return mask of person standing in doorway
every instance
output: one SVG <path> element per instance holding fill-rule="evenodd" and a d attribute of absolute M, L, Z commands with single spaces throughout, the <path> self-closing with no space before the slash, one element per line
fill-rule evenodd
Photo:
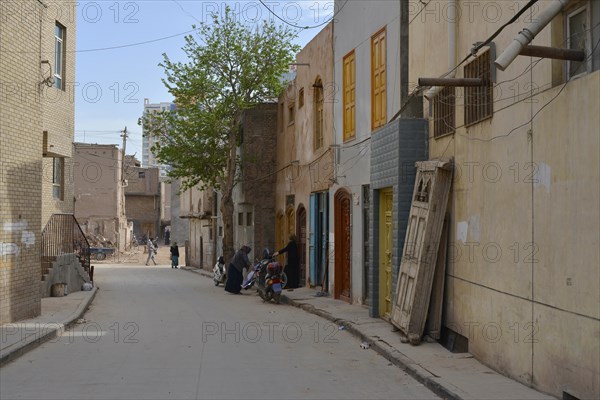
<path fill-rule="evenodd" d="M 170 243 L 170 227 L 166 227 L 168 228 L 165 228 L 165 232 L 164 236 L 165 240 L 165 245 L 169 245 Z"/>
<path fill-rule="evenodd" d="M 178 266 L 179 252 L 177 242 L 173 242 L 173 243 L 170 248 L 171 260 L 172 268 L 178 269 Z"/>
<path fill-rule="evenodd" d="M 148 256 L 147 260 L 145 264 L 147 266 L 151 259 L 155 266 L 156 265 L 158 264 L 155 261 L 156 248 L 151 237 L 148 241 L 147 244 Z"/>
<path fill-rule="evenodd" d="M 286 274 L 288 279 L 286 287 L 291 289 L 298 288 L 299 284 L 299 260 L 297 240 L 295 234 L 289 234 L 289 241 L 286 247 L 274 253 L 273 256 L 276 256 L 280 254 L 287 253 L 287 262 L 284 270 Z"/>

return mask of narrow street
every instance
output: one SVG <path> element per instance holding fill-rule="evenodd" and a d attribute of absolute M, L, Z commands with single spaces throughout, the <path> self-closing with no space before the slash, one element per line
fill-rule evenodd
<path fill-rule="evenodd" d="M 150 399 L 242 398 L 247 399 L 281 398 L 358 399 L 372 398 L 393 399 L 428 399 L 437 398 L 433 393 L 373 351 L 361 349 L 359 340 L 328 321 L 286 305 L 264 304 L 253 292 L 238 296 L 228 294 L 209 279 L 185 270 L 174 270 L 163 263 L 158 266 L 144 266 L 140 266 L 111 264 L 96 265 L 95 279 L 100 289 L 84 320 L 58 338 L 46 343 L 4 367 L 0 373 L 0 398 L 93 399 L 107 398 Z"/>

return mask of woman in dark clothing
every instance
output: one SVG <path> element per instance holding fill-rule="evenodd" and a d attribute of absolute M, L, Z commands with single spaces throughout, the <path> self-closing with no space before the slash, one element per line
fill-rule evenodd
<path fill-rule="evenodd" d="M 287 253 L 287 263 L 284 270 L 286 274 L 288 279 L 287 283 L 286 288 L 298 288 L 299 284 L 299 261 L 298 248 L 295 234 L 294 236 L 292 233 L 289 237 L 289 242 L 286 247 L 274 253 L 274 257 L 280 254 Z"/>
<path fill-rule="evenodd" d="M 171 245 L 170 250 L 172 268 L 178 269 L 178 266 L 179 252 L 177 244 L 177 242 L 175 242 Z"/>
<path fill-rule="evenodd" d="M 243 279 L 243 274 L 242 272 L 244 268 L 248 268 L 250 266 L 250 262 L 248 258 L 251 248 L 247 246 L 243 246 L 234 256 L 228 267 L 227 279 L 225 287 L 225 291 L 235 294 L 242 294 L 240 292 Z"/>

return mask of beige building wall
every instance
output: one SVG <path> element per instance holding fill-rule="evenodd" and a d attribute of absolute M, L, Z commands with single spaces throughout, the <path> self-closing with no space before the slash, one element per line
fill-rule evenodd
<path fill-rule="evenodd" d="M 127 219 L 134 224 L 134 232 L 137 238 L 141 238 L 145 235 L 148 237 L 157 238 L 161 236 L 160 228 L 161 224 L 160 217 L 161 197 L 159 177 L 159 168 L 143 168 L 128 164 L 125 168 L 126 183 L 125 190 L 125 206 Z"/>
<path fill-rule="evenodd" d="M 456 133 L 437 138 L 430 133 L 430 158 L 453 157 L 456 165 L 448 210 L 450 214 L 450 260 L 447 271 L 445 301 L 445 326 L 467 338 L 469 351 L 491 367 L 526 384 L 559 397 L 566 393 L 579 398 L 600 398 L 600 276 L 598 251 L 600 218 L 600 143 L 597 133 L 600 128 L 600 71 L 588 73 L 564 84 L 558 67 L 565 63 L 520 56 L 504 71 L 496 70 L 493 117 L 468 127 L 464 123 L 464 90 L 456 90 Z M 448 24 L 443 16 L 449 2 L 433 0 L 425 12 L 410 25 L 410 82 L 416 82 L 421 77 L 437 77 L 447 72 Z M 457 62 L 466 57 L 474 42 L 483 42 L 527 2 L 484 2 L 467 14 L 466 1 L 457 3 L 462 12 L 457 20 Z M 560 16 L 535 38 L 533 45 L 564 47 L 555 37 L 562 36 L 564 25 L 556 23 Z M 494 41 L 498 56 L 530 21 L 524 16 L 518 22 L 507 27 Z M 482 13 L 491 7 L 498 11 L 498 18 Z M 534 11 L 541 12 L 550 2 L 539 2 Z M 432 115 L 429 130 L 433 133 L 436 115 Z M 463 77 L 463 65 L 457 69 L 456 77 Z M 425 115 L 429 115 L 429 103 L 425 101 Z"/>
<path fill-rule="evenodd" d="M 307 225 L 305 229 L 308 234 L 309 197 L 311 193 L 328 190 L 331 185 L 333 176 L 333 152 L 330 147 L 333 143 L 333 105 L 338 87 L 334 84 L 333 71 L 332 26 L 330 22 L 296 56 L 296 76 L 279 99 L 278 108 L 277 166 L 276 203 L 276 232 L 277 250 L 287 245 L 288 235 L 297 232 L 296 217 L 299 208 L 303 206 L 307 213 Z M 312 85 L 322 83 L 323 101 L 323 143 L 318 149 L 315 145 L 315 120 L 316 116 L 315 97 L 317 88 Z M 306 277 L 308 278 L 308 261 L 309 257 L 307 244 L 306 249 Z M 287 202 L 290 195 L 294 196 L 293 204 Z M 292 121 L 289 108 L 294 109 Z M 302 286 L 307 282 L 299 282 Z"/>
<path fill-rule="evenodd" d="M 85 233 L 100 234 L 124 250 L 127 237 L 127 223 L 125 214 L 124 193 L 121 178 L 122 171 L 121 166 L 122 152 L 114 145 L 107 145 L 75 143 L 74 170 L 75 198 L 75 215 Z"/>
<path fill-rule="evenodd" d="M 171 224 L 171 199 L 172 185 L 170 182 L 162 181 L 160 183 L 161 191 L 160 189 L 161 197 L 161 224 L 166 226 Z"/>
<path fill-rule="evenodd" d="M 10 322 L 39 315 L 41 306 L 40 287 L 41 274 L 40 247 L 42 229 L 52 213 L 73 212 L 73 192 L 71 175 L 74 116 L 73 93 L 75 58 L 75 30 L 76 20 L 74 4 L 63 1 L 3 2 L 0 23 L 0 68 L 3 72 L 0 81 L 0 222 L 0 323 Z M 65 91 L 45 85 L 51 83 L 55 49 L 54 29 L 58 21 L 69 33 L 64 49 L 65 58 Z M 63 157 L 62 199 L 56 201 L 52 196 L 52 156 Z M 48 13 L 49 8 L 61 11 L 58 13 Z"/>
<path fill-rule="evenodd" d="M 42 64 L 43 74 L 48 74 L 51 66 L 52 73 L 56 71 L 54 52 L 55 48 L 55 28 L 57 22 L 64 27 L 63 54 L 63 88 L 41 85 L 42 121 L 45 140 L 43 166 L 43 172 L 42 229 L 46 224 L 53 213 L 73 213 L 73 156 L 74 124 L 74 93 L 75 89 L 76 11 L 73 2 L 60 0 L 55 1 L 44 2 L 48 7 L 43 15 L 43 24 L 41 34 L 43 51 L 41 55 L 42 62 L 47 60 L 49 64 Z M 64 163 L 63 174 L 63 186 L 60 198 L 54 198 L 52 190 L 53 157 L 61 157 Z"/>
<path fill-rule="evenodd" d="M 213 189 L 200 190 L 198 186 L 184 192 L 179 196 L 180 202 L 180 217 L 189 220 L 188 258 L 186 260 L 188 265 L 199 268 L 210 269 L 215 264 L 220 252 L 220 236 L 218 226 L 219 224 L 214 211 L 214 203 L 215 199 L 211 195 Z M 182 247 L 185 243 L 178 243 Z"/>

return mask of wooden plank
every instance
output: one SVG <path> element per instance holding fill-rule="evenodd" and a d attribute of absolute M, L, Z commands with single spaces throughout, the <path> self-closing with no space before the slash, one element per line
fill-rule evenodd
<path fill-rule="evenodd" d="M 444 289 L 447 258 L 448 219 L 446 218 L 443 225 L 441 238 L 440 240 L 432 286 L 431 294 L 425 329 L 426 334 L 433 339 L 439 340 L 441 336 Z"/>

